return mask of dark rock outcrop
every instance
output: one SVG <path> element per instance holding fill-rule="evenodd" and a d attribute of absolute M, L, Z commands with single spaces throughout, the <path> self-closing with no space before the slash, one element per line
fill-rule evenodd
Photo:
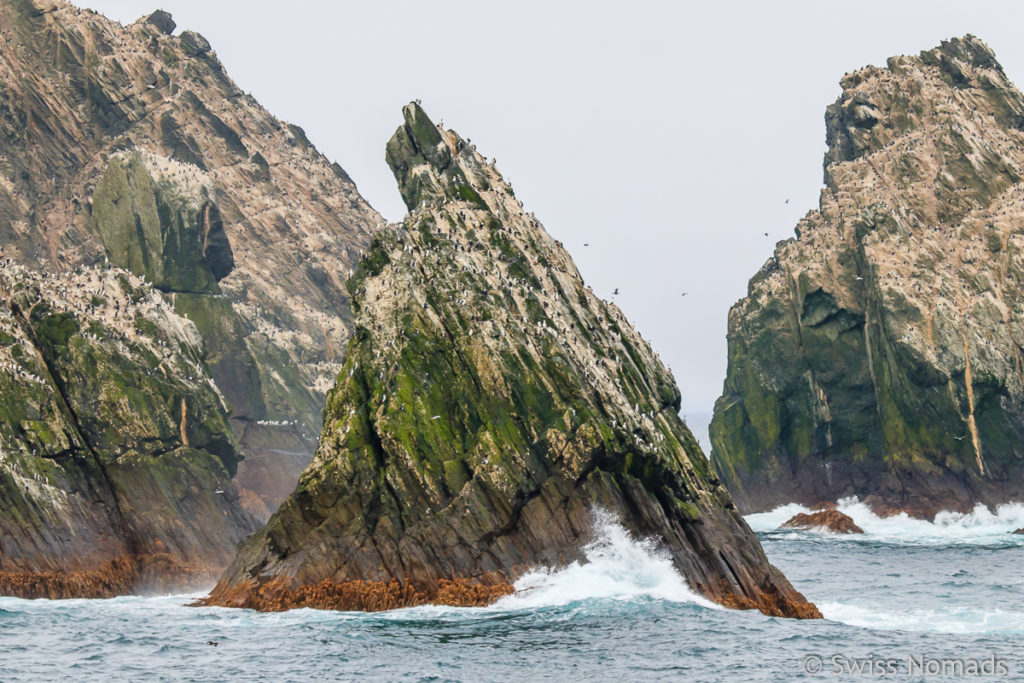
<path fill-rule="evenodd" d="M 198 57 L 208 54 L 212 49 L 210 43 L 200 34 L 194 31 L 188 30 L 181 33 L 179 38 L 182 49 L 188 55 L 194 57 Z"/>
<path fill-rule="evenodd" d="M 156 10 L 145 18 L 144 22 L 153 26 L 162 33 L 169 35 L 173 33 L 177 26 L 173 19 L 171 14 L 163 10 Z"/>
<path fill-rule="evenodd" d="M 774 255 L 750 281 L 748 295 L 729 311 L 728 376 L 711 425 L 712 461 L 742 511 L 762 511 L 791 501 L 808 505 L 855 495 L 881 510 L 901 510 L 926 518 L 943 509 L 969 511 L 977 502 L 991 505 L 1021 500 L 1024 471 L 1024 262 L 1024 101 L 982 41 L 968 35 L 916 56 L 891 58 L 886 68 L 869 67 L 843 77 L 843 94 L 826 114 L 828 147 L 820 206 L 797 225 L 796 238 L 778 244 Z"/>
<path fill-rule="evenodd" d="M 600 300 L 586 287 L 567 253 L 522 207 L 500 174 L 455 133 L 436 127 L 416 104 L 407 106 L 404 123 L 387 145 L 387 158 L 410 211 L 402 229 L 380 234 L 348 283 L 357 326 L 337 383 L 329 395 L 319 449 L 296 489 L 262 530 L 246 542 L 207 603 L 270 610 L 307 606 L 341 609 L 375 609 L 432 602 L 463 605 L 486 603 L 509 591 L 517 576 L 538 565 L 559 566 L 582 557 L 581 547 L 593 538 L 593 509 L 611 510 L 634 535 L 658 539 L 695 590 L 723 604 L 791 617 L 821 616 L 773 566 L 713 475 L 694 437 L 678 416 L 680 394 L 669 372 L 615 306 Z"/>
<path fill-rule="evenodd" d="M 135 272 L 163 291 L 189 293 L 220 293 L 217 283 L 230 273 L 234 265 L 233 254 L 214 195 L 215 191 L 203 173 L 193 166 L 162 157 L 134 154 L 113 156 L 94 191 L 92 216 L 112 264 Z"/>
<path fill-rule="evenodd" d="M 206 39 L 191 30 L 174 36 L 171 16 L 159 11 L 127 27 L 58 0 L 0 0 L 0 243 L 16 262 L 57 274 L 108 260 L 147 279 L 173 299 L 179 312 L 193 320 L 203 337 L 212 376 L 230 406 L 232 429 L 243 455 L 236 479 L 259 514 L 273 509 L 313 455 L 326 393 L 338 371 L 352 323 L 343 281 L 382 219 L 366 204 L 346 174 L 316 151 L 300 129 L 275 119 L 229 79 Z"/>
<path fill-rule="evenodd" d="M 864 532 L 849 516 L 834 509 L 828 509 L 808 514 L 804 513 L 799 513 L 784 523 L 781 528 L 788 528 L 805 530 L 822 529 L 833 533 L 846 534 L 863 534 Z"/>

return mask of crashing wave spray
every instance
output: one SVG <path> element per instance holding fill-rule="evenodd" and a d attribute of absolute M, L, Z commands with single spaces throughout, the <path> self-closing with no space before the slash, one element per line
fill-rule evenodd
<path fill-rule="evenodd" d="M 584 560 L 558 569 L 535 569 L 521 577 L 514 585 L 516 592 L 496 602 L 490 609 L 513 610 L 565 605 L 585 600 L 602 599 L 628 600 L 640 598 L 691 603 L 714 607 L 712 603 L 696 595 L 676 569 L 667 553 L 660 550 L 652 539 L 634 539 L 613 514 L 602 509 L 592 511 L 594 539 L 583 548 Z"/>
<path fill-rule="evenodd" d="M 994 633 L 1024 633 L 1024 614 L 1016 597 L 1022 585 L 1019 580 L 1001 579 L 1006 585 L 998 588 L 984 573 L 963 570 L 953 573 L 934 564 L 922 566 L 920 557 L 933 558 L 933 562 L 956 562 L 965 558 L 965 553 L 1011 550 L 1024 544 L 1024 536 L 1011 533 L 1024 526 L 1024 504 L 1000 505 L 993 511 L 979 504 L 969 513 L 942 512 L 932 521 L 914 519 L 904 514 L 883 518 L 873 513 L 869 507 L 855 498 L 839 500 L 838 508 L 865 531 L 865 535 L 839 535 L 825 532 L 779 529 L 780 525 L 797 513 L 810 511 L 803 506 L 792 504 L 745 518 L 756 532 L 773 532 L 773 538 L 805 542 L 813 535 L 812 545 L 831 558 L 836 550 L 821 549 L 820 543 L 852 544 L 861 548 L 854 553 L 877 556 L 880 564 L 888 568 L 884 579 L 873 584 L 870 591 L 854 593 L 842 591 L 844 601 L 815 600 L 827 620 L 878 630 L 957 634 Z M 1007 590 L 1001 601 L 973 599 L 981 586 L 987 586 L 987 591 Z M 904 591 L 918 592 L 913 602 L 903 602 Z M 850 575 L 859 584 L 864 577 Z"/>
<path fill-rule="evenodd" d="M 998 506 L 994 512 L 979 503 L 970 513 L 941 512 L 931 521 L 911 518 L 905 513 L 883 518 L 873 513 L 869 507 L 855 498 L 843 498 L 838 503 L 838 510 L 852 518 L 865 532 L 867 539 L 900 544 L 968 544 L 989 545 L 995 542 L 1002 544 L 1015 542 L 1010 533 L 1024 526 L 1024 504 L 1015 503 Z M 745 519 L 755 532 L 775 531 L 786 521 L 797 513 L 810 513 L 809 509 L 797 504 L 789 504 L 764 513 L 749 515 Z"/>

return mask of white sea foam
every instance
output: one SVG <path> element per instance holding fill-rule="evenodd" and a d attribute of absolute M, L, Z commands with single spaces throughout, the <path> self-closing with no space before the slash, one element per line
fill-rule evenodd
<path fill-rule="evenodd" d="M 840 603 L 818 603 L 819 608 L 826 619 L 860 627 L 874 629 L 956 634 L 983 633 L 1024 633 L 1024 614 L 998 609 L 986 609 L 964 605 L 912 610 L 887 611 Z"/>
<path fill-rule="evenodd" d="M 612 514 L 602 510 L 595 510 L 594 515 L 594 539 L 583 548 L 585 560 L 557 569 L 536 569 L 521 577 L 514 585 L 516 592 L 496 602 L 489 610 L 520 610 L 563 605 L 590 599 L 630 600 L 640 598 L 691 603 L 712 607 L 712 603 L 696 595 L 676 569 L 667 553 L 658 549 L 655 543 L 647 539 L 634 539 Z"/>
<path fill-rule="evenodd" d="M 994 541 L 1013 542 L 1012 531 L 1024 527 L 1024 504 L 1016 503 L 999 506 L 994 512 L 980 504 L 970 513 L 943 512 L 938 514 L 933 521 L 914 519 L 903 513 L 895 516 L 884 518 L 877 516 L 864 504 L 854 497 L 839 500 L 838 507 L 839 511 L 851 517 L 865 532 L 868 539 L 895 543 L 920 544 L 952 543 L 975 544 L 987 544 Z M 797 504 L 789 504 L 767 512 L 747 516 L 746 520 L 753 530 L 760 532 L 775 531 L 785 522 L 797 513 L 810 513 L 809 509 Z M 856 539 L 865 537 L 855 536 L 835 535 L 836 538 Z"/>
<path fill-rule="evenodd" d="M 372 614 L 373 619 L 390 621 L 456 619 L 475 614 L 528 611 L 592 600 L 628 600 L 647 599 L 694 604 L 717 609 L 717 605 L 697 595 L 674 566 L 670 556 L 651 539 L 636 539 L 622 526 L 614 515 L 601 509 L 592 512 L 594 539 L 583 548 L 584 559 L 561 568 L 537 568 L 522 576 L 514 585 L 516 592 L 485 608 L 460 608 L 436 605 L 428 605 Z M 205 612 L 242 625 L 261 628 L 280 624 L 371 619 L 365 613 L 342 613 L 305 609 L 273 614 L 259 614 L 223 608 L 201 608 L 197 612 Z M 176 609 L 203 594 L 154 598 L 123 597 L 99 603 L 116 611 L 151 610 L 156 606 Z M 79 603 L 97 602 L 70 600 L 52 603 L 58 606 L 75 607 Z M 51 601 L 35 601 L 39 605 Z M 17 601 L 30 604 L 34 601 Z"/>

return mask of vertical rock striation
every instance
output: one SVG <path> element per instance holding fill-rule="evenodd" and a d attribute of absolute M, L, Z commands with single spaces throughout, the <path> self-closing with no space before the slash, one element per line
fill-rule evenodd
<path fill-rule="evenodd" d="M 297 488 L 263 529 L 245 543 L 207 602 L 269 610 L 303 606 L 342 609 L 377 609 L 423 603 L 481 604 L 509 591 L 517 576 L 538 565 L 558 566 L 578 559 L 592 534 L 591 511 L 598 507 L 612 511 L 633 534 L 658 539 L 696 591 L 721 603 L 783 616 L 820 616 L 772 565 L 713 474 L 697 443 L 678 415 L 680 395 L 671 375 L 618 309 L 590 293 L 565 250 L 524 210 L 501 175 L 458 134 L 436 127 L 414 103 L 404 109 L 405 120 L 387 145 L 387 158 L 410 212 L 401 229 L 380 233 L 348 283 L 357 326 L 336 384 L 329 394 L 319 449 Z"/>
<path fill-rule="evenodd" d="M 711 424 L 712 464 L 744 513 L 795 501 L 811 505 L 855 494 L 881 510 L 901 509 L 926 518 L 943 509 L 968 510 L 977 503 L 994 504 L 1024 499 L 1020 484 L 1024 469 L 1024 260 L 1024 97 L 1008 80 L 989 47 L 969 35 L 915 56 L 891 58 L 886 68 L 869 67 L 843 77 L 843 95 L 826 112 L 825 184 L 818 209 L 809 213 L 750 282 L 747 296 L 729 311 L 729 372 Z"/>

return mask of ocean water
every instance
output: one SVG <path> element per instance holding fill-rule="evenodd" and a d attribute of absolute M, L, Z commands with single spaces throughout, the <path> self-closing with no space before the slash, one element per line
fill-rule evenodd
<path fill-rule="evenodd" d="M 824 621 L 796 621 L 719 608 L 694 595 L 655 545 L 629 537 L 610 517 L 597 516 L 597 540 L 587 548 L 587 562 L 555 571 L 535 571 L 519 580 L 518 592 L 485 609 L 425 607 L 370 614 L 299 610 L 276 614 L 186 606 L 195 596 L 124 597 L 110 600 L 30 601 L 0 597 L 0 680 L 247 680 L 285 681 L 340 680 L 482 681 L 491 680 L 647 680 L 748 681 L 837 680 L 959 680 L 977 677 L 988 680 L 1024 679 L 1024 536 L 1008 533 L 1024 525 L 1024 506 L 938 517 L 934 524 L 901 517 L 880 520 L 854 500 L 840 507 L 868 532 L 863 536 L 836 536 L 818 532 L 778 530 L 779 524 L 802 509 L 795 505 L 748 518 L 772 561 L 825 613 Z"/>

